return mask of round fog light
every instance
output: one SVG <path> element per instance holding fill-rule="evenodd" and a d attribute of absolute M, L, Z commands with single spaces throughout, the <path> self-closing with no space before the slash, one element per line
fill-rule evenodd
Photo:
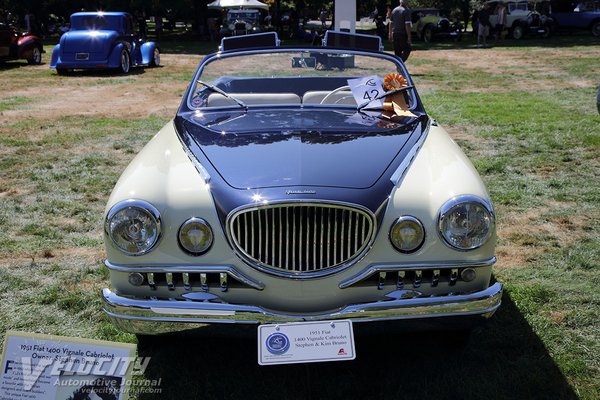
<path fill-rule="evenodd" d="M 144 282 L 144 275 L 138 272 L 134 272 L 129 274 L 128 279 L 129 283 L 134 286 L 141 286 Z"/>
<path fill-rule="evenodd" d="M 470 282 L 474 280 L 476 277 L 476 273 L 474 269 L 472 268 L 466 268 L 461 272 L 461 276 L 462 280 L 466 282 Z"/>
<path fill-rule="evenodd" d="M 200 255 L 208 251 L 213 241 L 213 234 L 210 225 L 204 220 L 200 218 L 190 218 L 180 227 L 178 236 L 180 245 L 184 250 L 193 255 Z"/>
<path fill-rule="evenodd" d="M 395 221 L 390 230 L 390 241 L 397 250 L 403 253 L 409 253 L 418 250 L 424 242 L 425 234 L 423 226 L 419 220 L 411 216 L 402 216 Z"/>

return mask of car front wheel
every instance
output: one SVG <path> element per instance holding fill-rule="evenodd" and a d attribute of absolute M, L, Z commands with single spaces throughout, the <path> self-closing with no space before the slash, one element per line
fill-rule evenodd
<path fill-rule="evenodd" d="M 422 35 L 423 41 L 427 43 L 431 43 L 433 36 L 433 30 L 430 26 L 426 26 L 423 30 Z"/>
<path fill-rule="evenodd" d="M 160 66 L 160 52 L 156 47 L 153 52 L 153 56 L 150 62 L 150 66 L 152 67 L 156 67 Z"/>
<path fill-rule="evenodd" d="M 27 60 L 29 64 L 39 65 L 42 61 L 42 53 L 41 48 L 35 46 L 32 50 L 31 56 Z"/>
<path fill-rule="evenodd" d="M 521 25 L 517 25 L 513 27 L 512 34 L 513 39 L 519 40 L 523 38 L 524 36 L 524 30 L 522 26 Z"/>
<path fill-rule="evenodd" d="M 596 21 L 592 26 L 592 34 L 596 37 L 600 37 L 600 21 Z"/>
<path fill-rule="evenodd" d="M 127 50 L 123 49 L 121 52 L 120 59 L 119 71 L 124 74 L 125 74 L 129 73 L 130 69 L 130 58 L 129 54 Z"/>

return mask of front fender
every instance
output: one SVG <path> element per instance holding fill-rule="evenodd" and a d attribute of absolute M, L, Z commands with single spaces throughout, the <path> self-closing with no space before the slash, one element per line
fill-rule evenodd
<path fill-rule="evenodd" d="M 118 68 L 120 65 L 120 59 L 121 51 L 125 48 L 123 43 L 119 42 L 114 46 L 109 55 L 108 60 L 108 68 Z"/>
<path fill-rule="evenodd" d="M 145 42 L 141 47 L 142 60 L 142 64 L 147 65 L 151 63 L 153 56 L 154 50 L 159 47 L 157 46 L 155 42 Z"/>
<path fill-rule="evenodd" d="M 32 50 L 39 45 L 36 39 L 30 36 L 26 36 L 18 39 L 18 58 L 22 59 L 26 59 L 30 57 Z"/>

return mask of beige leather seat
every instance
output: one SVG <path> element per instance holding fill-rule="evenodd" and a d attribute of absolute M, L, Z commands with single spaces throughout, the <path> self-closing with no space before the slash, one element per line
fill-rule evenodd
<path fill-rule="evenodd" d="M 345 90 L 333 94 L 327 99 L 325 104 L 338 104 L 357 105 L 352 95 L 351 91 L 345 91 Z M 302 104 L 321 104 L 321 101 L 332 91 L 309 91 L 304 94 L 302 100 Z"/>

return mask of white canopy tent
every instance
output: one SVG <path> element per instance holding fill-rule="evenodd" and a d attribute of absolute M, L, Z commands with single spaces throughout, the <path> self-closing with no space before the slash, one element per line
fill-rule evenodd
<path fill-rule="evenodd" d="M 269 7 L 268 5 L 257 0 L 216 0 L 206 5 L 210 9 L 237 8 L 244 8 L 263 9 L 267 10 Z"/>

